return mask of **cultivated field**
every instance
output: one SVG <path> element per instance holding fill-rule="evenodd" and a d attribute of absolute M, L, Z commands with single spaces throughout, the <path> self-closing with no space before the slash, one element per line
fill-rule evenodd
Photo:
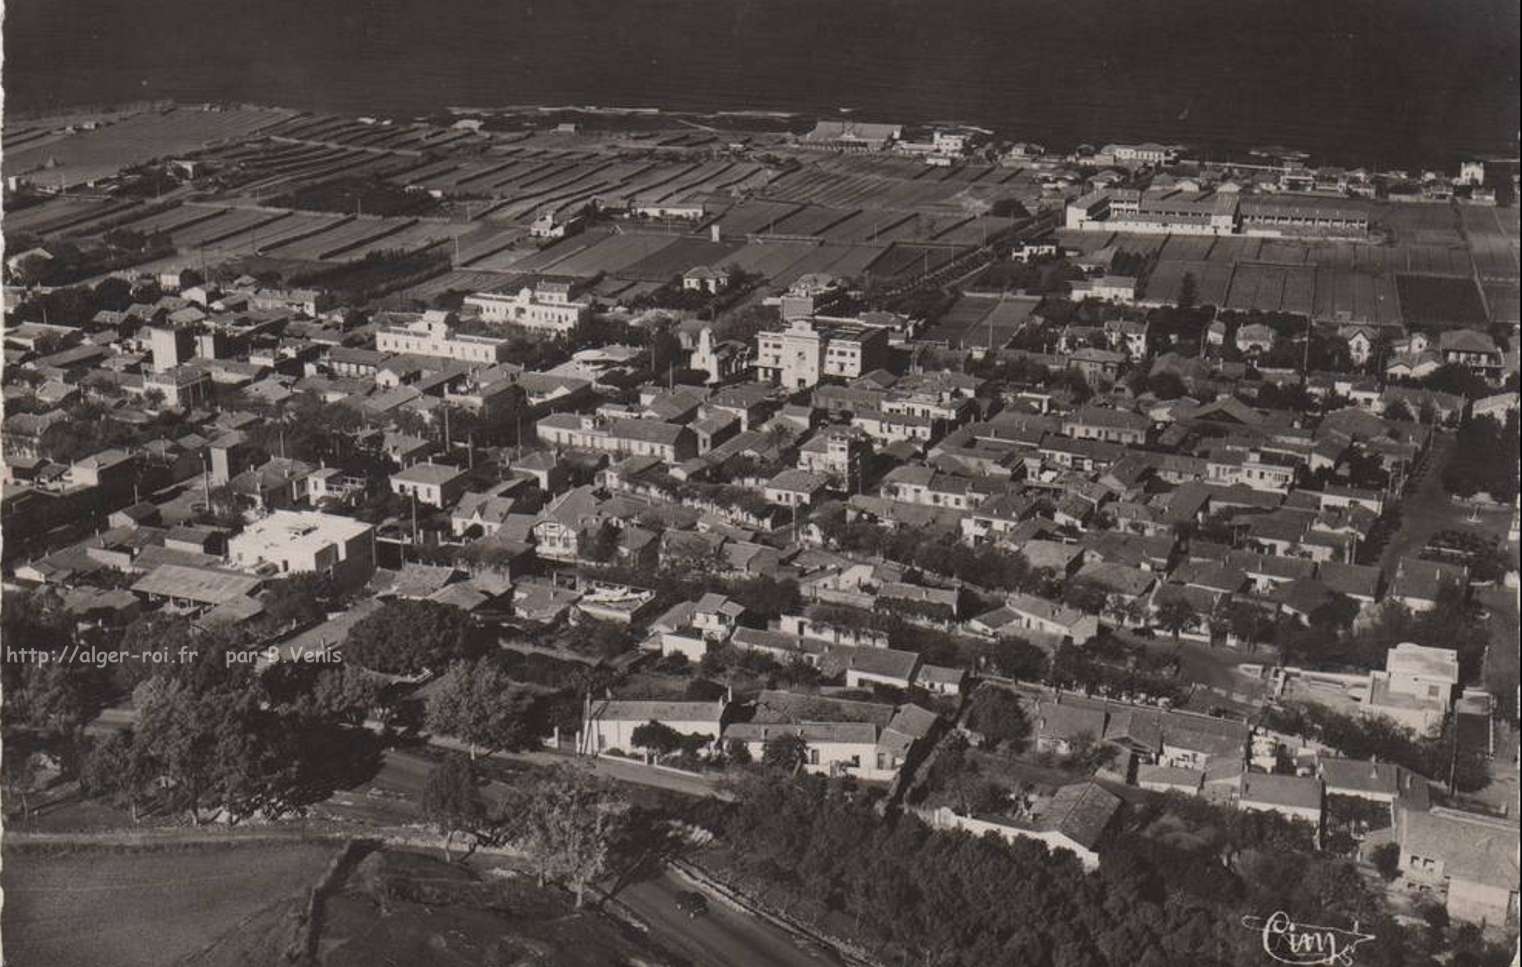
<path fill-rule="evenodd" d="M 40 138 L 21 145 L 8 145 L 2 164 L 5 176 L 33 173 L 38 181 L 53 186 L 74 187 L 112 175 L 122 169 L 154 159 L 181 155 L 216 141 L 246 137 L 291 116 L 289 111 L 254 108 L 209 111 L 192 108 L 174 108 L 159 112 L 144 112 L 90 131 L 79 131 L 56 138 Z"/>
<path fill-rule="evenodd" d="M 4 888 L 3 930 L 7 962 L 18 965 L 69 965 L 75 967 L 161 967 L 195 957 L 222 936 L 263 915 L 277 922 L 316 880 L 335 852 L 330 845 L 283 844 L 221 848 L 128 852 L 92 850 L 58 854 L 5 850 L 2 880 Z"/>

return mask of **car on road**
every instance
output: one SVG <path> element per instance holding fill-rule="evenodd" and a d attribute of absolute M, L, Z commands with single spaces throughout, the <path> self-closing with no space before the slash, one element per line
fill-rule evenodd
<path fill-rule="evenodd" d="M 677 895 L 676 904 L 678 910 L 691 918 L 695 918 L 708 912 L 708 901 L 704 895 L 695 891 L 682 891 Z"/>

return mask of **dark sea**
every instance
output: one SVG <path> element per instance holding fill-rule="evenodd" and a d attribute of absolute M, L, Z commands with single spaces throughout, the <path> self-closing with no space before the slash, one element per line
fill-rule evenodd
<path fill-rule="evenodd" d="M 11 0 L 6 4 L 4 81 L 8 109 L 26 111 L 147 99 L 244 101 L 359 114 L 419 115 L 449 106 L 590 105 L 701 111 L 771 110 L 909 122 L 957 120 L 993 127 L 1006 137 L 1068 148 L 1076 143 L 1150 139 L 1192 144 L 1217 153 L 1280 144 L 1331 162 L 1383 165 L 1449 164 L 1461 154 L 1516 154 L 1519 122 L 1519 5 L 1517 0 L 134 0 Z"/>

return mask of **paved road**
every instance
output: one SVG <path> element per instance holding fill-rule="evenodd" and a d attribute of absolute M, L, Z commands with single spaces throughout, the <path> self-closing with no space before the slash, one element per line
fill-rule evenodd
<path fill-rule="evenodd" d="M 691 919 L 676 908 L 677 894 L 694 887 L 668 869 L 656 877 L 626 886 L 616 894 L 616 899 L 648 925 L 654 938 L 673 951 L 689 958 L 698 967 L 823 967 L 842 963 L 830 951 L 803 948 L 785 931 L 752 915 L 737 910 L 711 894 L 709 912 Z"/>

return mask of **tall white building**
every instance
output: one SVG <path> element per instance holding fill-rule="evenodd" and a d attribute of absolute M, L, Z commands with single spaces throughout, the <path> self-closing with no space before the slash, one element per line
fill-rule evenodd
<path fill-rule="evenodd" d="M 790 391 L 816 386 L 822 376 L 837 376 L 853 379 L 873 370 L 885 367 L 888 361 L 887 331 L 876 327 L 844 322 L 825 325 L 806 318 L 797 318 L 781 331 L 763 331 L 757 335 L 756 369 L 758 380 L 779 384 Z"/>

